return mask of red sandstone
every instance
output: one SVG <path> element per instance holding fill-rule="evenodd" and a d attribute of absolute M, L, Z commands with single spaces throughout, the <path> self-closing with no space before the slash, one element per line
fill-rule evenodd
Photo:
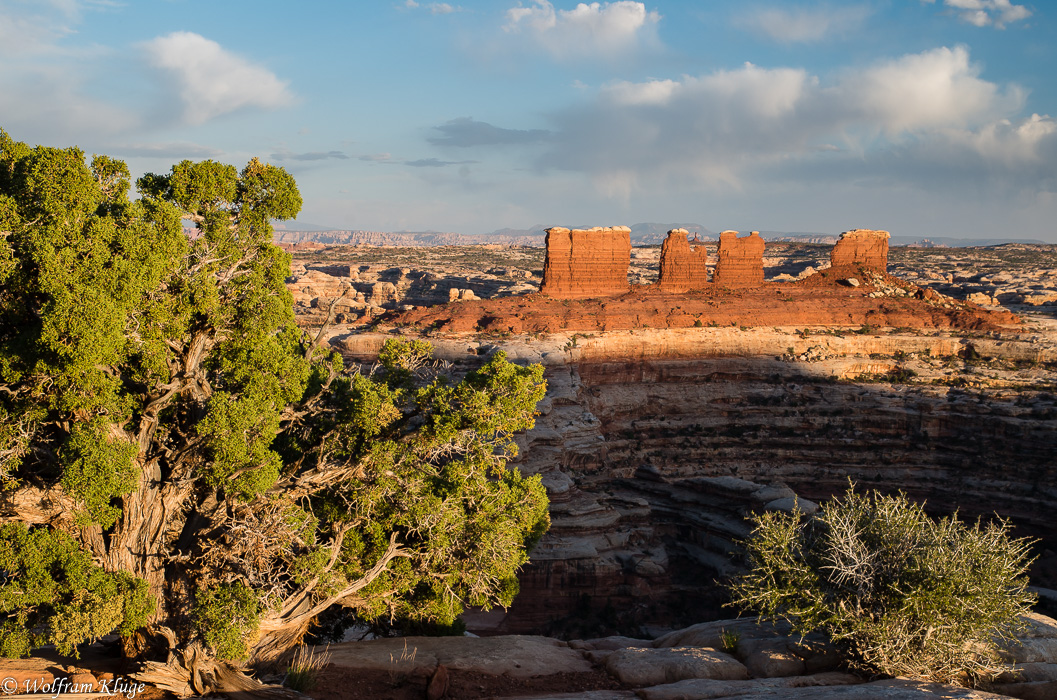
<path fill-rule="evenodd" d="M 630 262 L 630 231 L 628 227 L 619 226 L 610 228 L 597 227 L 585 230 L 556 227 L 547 230 L 546 245 L 547 249 L 541 291 L 544 295 L 566 299 L 611 296 L 627 292 L 629 288 L 627 273 Z"/>
<path fill-rule="evenodd" d="M 708 285 L 707 252 L 703 244 L 693 248 L 687 239 L 688 231 L 684 229 L 672 229 L 662 245 L 660 256 L 660 272 L 658 285 L 661 290 L 672 293 L 680 293 L 704 288 Z"/>
<path fill-rule="evenodd" d="M 831 264 L 833 268 L 850 267 L 860 267 L 882 272 L 887 271 L 887 260 L 890 235 L 888 231 L 856 229 L 842 233 L 838 241 L 831 251 Z"/>
<path fill-rule="evenodd" d="M 762 260 L 765 244 L 758 232 L 752 232 L 748 237 L 738 238 L 736 231 L 725 231 L 720 234 L 718 260 L 713 281 L 718 285 L 733 288 L 755 287 L 763 284 L 764 277 Z"/>

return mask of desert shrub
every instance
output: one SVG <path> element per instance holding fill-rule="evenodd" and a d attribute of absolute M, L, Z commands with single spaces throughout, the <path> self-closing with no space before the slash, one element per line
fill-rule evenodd
<path fill-rule="evenodd" d="M 955 516 L 934 520 L 903 495 L 892 497 L 873 492 L 860 495 L 851 486 L 845 495 L 824 505 L 817 514 L 766 512 L 756 518 L 753 533 L 746 543 L 752 567 L 732 584 L 732 603 L 769 619 L 789 619 L 797 632 L 824 631 L 841 647 L 852 665 L 870 672 L 972 686 L 1004 670 L 997 649 L 1002 640 L 1011 638 L 1035 598 L 1026 590 L 1029 541 L 1010 538 L 1008 522 L 964 524 Z"/>

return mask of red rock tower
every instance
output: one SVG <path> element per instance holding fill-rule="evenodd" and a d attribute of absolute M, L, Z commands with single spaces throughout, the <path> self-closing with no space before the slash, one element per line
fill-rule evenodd
<path fill-rule="evenodd" d="M 753 287 L 762 285 L 764 279 L 762 258 L 765 244 L 758 232 L 753 231 L 749 236 L 739 238 L 736 231 L 723 231 L 720 235 L 717 263 L 713 281 L 718 285 L 729 287 Z"/>
<path fill-rule="evenodd" d="M 660 256 L 660 273 L 658 285 L 663 292 L 679 293 L 702 288 L 708 284 L 708 276 L 706 264 L 707 252 L 703 244 L 693 248 L 687 240 L 688 231 L 684 229 L 674 229 L 669 231 L 667 237 L 662 245 Z"/>
<path fill-rule="evenodd" d="M 596 227 L 584 230 L 556 227 L 547 229 L 545 262 L 540 293 L 559 298 L 586 298 L 618 295 L 629 290 L 627 276 L 630 259 L 630 228 L 623 226 L 613 227 Z"/>
<path fill-rule="evenodd" d="M 862 267 L 886 273 L 890 233 L 886 231 L 876 230 L 856 229 L 842 233 L 838 241 L 831 251 L 831 266 L 835 268 L 842 267 Z"/>

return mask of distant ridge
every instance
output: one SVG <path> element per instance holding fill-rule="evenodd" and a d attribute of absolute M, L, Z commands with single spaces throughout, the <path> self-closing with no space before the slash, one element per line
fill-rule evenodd
<path fill-rule="evenodd" d="M 392 232 L 328 229 L 306 225 L 302 229 L 297 222 L 274 223 L 274 239 L 277 243 L 294 244 L 310 242 L 326 245 L 420 246 L 466 245 L 504 245 L 542 247 L 545 243 L 545 229 L 551 226 L 536 225 L 526 229 L 503 228 L 485 234 L 463 234 L 452 232 L 426 231 L 400 231 Z M 701 224 L 692 223 L 663 223 L 647 222 L 630 225 L 632 245 L 661 245 L 669 230 L 683 228 L 703 241 L 717 241 L 719 235 Z M 1032 239 L 987 238 L 983 239 L 940 237 L 919 238 L 908 236 L 892 236 L 890 243 L 895 246 L 940 247 L 964 247 L 1012 244 L 1048 244 L 1043 241 Z M 840 233 L 761 231 L 762 237 L 769 242 L 787 242 L 832 245 L 838 240 Z M 590 228 L 583 224 L 553 224 L 574 228 Z"/>

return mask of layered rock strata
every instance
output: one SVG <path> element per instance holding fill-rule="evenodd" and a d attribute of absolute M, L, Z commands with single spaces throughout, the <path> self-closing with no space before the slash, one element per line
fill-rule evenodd
<path fill-rule="evenodd" d="M 609 333 L 565 343 L 567 337 L 502 342 L 460 339 L 436 340 L 440 357 L 476 362 L 501 346 L 517 362 L 544 362 L 549 386 L 535 429 L 519 439 L 522 472 L 541 475 L 551 500 L 552 528 L 535 549 L 521 577 L 521 593 L 509 611 L 473 621 L 477 632 L 540 632 L 582 636 L 619 630 L 641 635 L 652 625 L 676 625 L 727 614 L 719 582 L 738 562 L 738 541 L 748 535 L 747 515 L 765 510 L 800 507 L 845 491 L 849 477 L 863 488 L 906 493 L 937 515 L 958 511 L 962 518 L 1010 517 L 1021 535 L 1042 538 L 1032 582 L 1045 588 L 1057 588 L 1057 462 L 1057 346 L 1032 334 L 955 339 L 946 334 L 842 334 L 762 328 L 746 331 L 731 327 Z M 349 337 L 343 344 L 349 358 L 369 359 L 385 338 Z"/>
<path fill-rule="evenodd" d="M 720 234 L 717 264 L 714 277 L 715 284 L 726 287 L 754 287 L 762 285 L 764 278 L 762 261 L 765 244 L 758 232 L 752 231 L 748 237 L 739 238 L 736 231 L 725 231 Z"/>
<path fill-rule="evenodd" d="M 880 272 L 886 272 L 888 263 L 889 232 L 878 230 L 855 229 L 841 234 L 840 238 L 831 251 L 831 266 L 835 268 L 848 267 L 861 267 Z"/>
<path fill-rule="evenodd" d="M 678 293 L 701 289 L 708 286 L 707 251 L 703 244 L 695 247 L 691 245 L 687 238 L 688 233 L 687 229 L 672 229 L 662 245 L 660 256 L 658 287 L 665 292 Z"/>
<path fill-rule="evenodd" d="M 556 227 L 547 229 L 546 254 L 541 292 L 549 296 L 560 298 L 587 298 L 617 295 L 628 291 L 629 286 L 627 277 L 631 251 L 630 228 L 620 226 L 616 227 L 596 227 L 584 230 Z"/>

